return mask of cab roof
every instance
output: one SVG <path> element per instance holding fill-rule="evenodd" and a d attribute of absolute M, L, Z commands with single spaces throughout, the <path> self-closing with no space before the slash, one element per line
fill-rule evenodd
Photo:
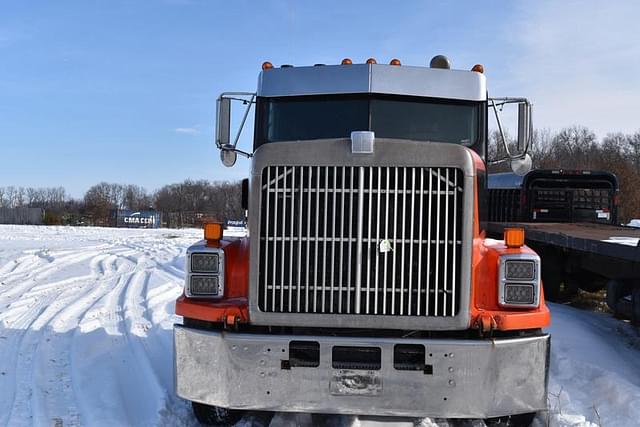
<path fill-rule="evenodd" d="M 350 65 L 332 65 L 272 68 L 262 71 L 259 76 L 257 97 L 275 97 L 342 94 L 363 94 L 370 93 L 475 101 L 487 101 L 486 77 L 480 72 L 409 66 L 401 66 L 377 64 L 352 64 Z"/>

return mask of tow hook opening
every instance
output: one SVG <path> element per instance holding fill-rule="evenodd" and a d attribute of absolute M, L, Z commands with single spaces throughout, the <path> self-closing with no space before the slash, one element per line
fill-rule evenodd
<path fill-rule="evenodd" d="M 424 345 L 416 344 L 398 344 L 394 346 L 394 367 L 396 370 L 407 371 L 422 371 L 426 375 L 433 375 L 433 366 L 425 363 L 426 350 Z"/>
<path fill-rule="evenodd" d="M 381 370 L 381 347 L 363 347 L 341 346 L 334 346 L 332 350 L 332 368 L 337 369 L 362 370 Z"/>
<path fill-rule="evenodd" d="M 320 361 L 320 347 L 319 342 L 313 341 L 291 341 L 289 344 L 289 359 L 281 361 L 281 368 L 287 370 L 293 368 L 297 368 L 301 367 L 306 368 L 318 368 Z"/>

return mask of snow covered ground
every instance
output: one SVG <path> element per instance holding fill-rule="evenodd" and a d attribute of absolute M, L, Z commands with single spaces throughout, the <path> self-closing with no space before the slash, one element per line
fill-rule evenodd
<path fill-rule="evenodd" d="M 0 426 L 56 426 L 90 425 L 109 426 L 195 425 L 189 405 L 172 395 L 172 324 L 180 320 L 173 312 L 173 303 L 181 291 L 185 248 L 202 234 L 197 230 L 142 230 L 58 227 L 0 226 Z M 553 324 L 549 331 L 553 334 L 549 400 L 552 426 L 632 426 L 640 421 L 640 337 L 635 329 L 606 315 L 580 311 L 569 307 L 552 305 Z M 275 414 L 271 426 L 311 425 L 310 416 L 303 414 Z M 381 425 L 381 421 L 334 416 L 328 419 L 330 424 L 346 426 Z M 250 414 L 239 423 L 244 426 L 265 423 Z M 422 426 L 458 424 L 424 419 L 415 422 Z"/>

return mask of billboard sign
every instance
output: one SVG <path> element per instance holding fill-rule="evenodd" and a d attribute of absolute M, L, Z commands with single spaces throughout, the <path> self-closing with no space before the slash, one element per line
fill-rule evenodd
<path fill-rule="evenodd" d="M 237 220 L 227 219 L 225 222 L 225 228 L 246 228 L 246 221 L 244 220 Z"/>
<path fill-rule="evenodd" d="M 122 210 L 118 210 L 116 214 L 116 223 L 117 227 L 142 228 L 157 228 L 161 226 L 160 216 L 160 212 L 154 211 L 142 211 Z"/>

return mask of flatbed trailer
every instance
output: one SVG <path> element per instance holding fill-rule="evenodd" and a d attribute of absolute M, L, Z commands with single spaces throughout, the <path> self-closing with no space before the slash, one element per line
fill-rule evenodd
<path fill-rule="evenodd" d="M 640 228 L 593 223 L 545 223 L 523 222 L 489 222 L 487 228 L 490 236 L 501 237 L 505 228 L 516 227 L 525 229 L 526 243 L 540 255 L 542 260 L 542 276 L 545 292 L 552 299 L 562 299 L 562 295 L 571 295 L 578 287 L 587 291 L 596 291 L 606 286 L 608 304 L 613 311 L 640 321 Z"/>

